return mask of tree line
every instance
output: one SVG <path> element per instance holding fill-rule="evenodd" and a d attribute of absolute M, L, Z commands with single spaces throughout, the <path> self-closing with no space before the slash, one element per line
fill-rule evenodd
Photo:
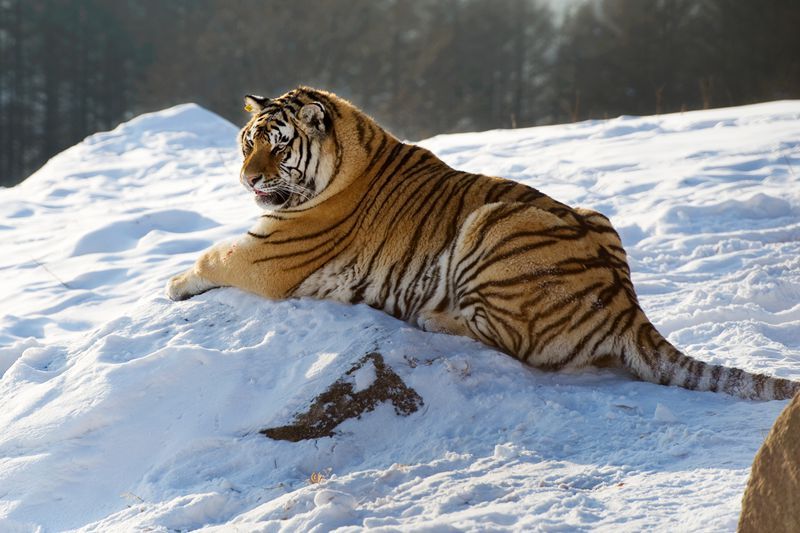
<path fill-rule="evenodd" d="M 555 13 L 536 0 L 241 0 L 0 0 L 0 185 L 14 185 L 53 155 L 95 131 L 108 129 L 131 116 L 192 100 L 236 123 L 243 122 L 242 97 L 246 92 L 274 96 L 301 84 L 329 89 L 353 101 L 401 138 L 418 139 L 439 133 L 528 126 L 632 114 L 653 114 L 800 97 L 800 3 L 795 0 L 703 0 L 591 0 L 574 3 L 572 10 Z"/>

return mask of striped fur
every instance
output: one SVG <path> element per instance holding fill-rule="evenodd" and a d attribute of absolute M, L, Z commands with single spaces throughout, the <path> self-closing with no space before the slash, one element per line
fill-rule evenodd
<path fill-rule="evenodd" d="M 799 383 L 704 363 L 681 353 L 654 328 L 641 309 L 632 284 L 626 256 L 617 233 L 604 215 L 587 209 L 569 207 L 532 188 L 512 181 L 453 170 L 426 149 L 398 141 L 357 108 L 332 94 L 302 87 L 273 100 L 248 96 L 254 116 L 239 134 L 244 158 L 241 178 L 267 211 L 247 234 L 233 243 L 220 243 L 204 253 L 192 269 L 170 280 L 166 293 L 176 301 L 218 286 L 235 286 L 276 300 L 301 296 L 369 305 L 427 330 L 469 336 L 541 369 L 556 370 L 612 361 L 644 380 L 696 390 L 721 391 L 748 399 L 785 399 L 800 391 Z"/>

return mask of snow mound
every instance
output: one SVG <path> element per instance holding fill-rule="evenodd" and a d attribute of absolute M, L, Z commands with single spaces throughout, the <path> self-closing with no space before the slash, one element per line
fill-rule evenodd
<path fill-rule="evenodd" d="M 643 529 L 715 531 L 736 529 L 741 496 L 752 458 L 784 402 L 757 403 L 638 382 L 623 373 L 599 370 L 556 374 L 541 373 L 468 339 L 422 332 L 370 308 L 306 300 L 270 302 L 234 289 L 219 289 L 176 304 L 161 296 L 165 279 L 185 268 L 211 243 L 245 232 L 259 212 L 237 181 L 239 164 L 234 125 L 191 103 L 137 118 L 67 149 L 18 187 L 0 191 L 0 266 L 5 278 L 0 293 L 0 530 L 319 530 L 371 528 L 429 530 Z M 670 340 L 701 359 L 800 380 L 800 101 L 652 117 L 628 117 L 549 127 L 440 136 L 421 143 L 458 168 L 514 178 L 570 203 L 598 209 L 611 217 L 626 245 L 643 307 Z M 331 436 L 293 441 L 268 439 L 261 431 L 295 423 L 336 383 L 352 398 L 370 397 L 369 406 L 335 425 Z M 419 397 L 414 409 L 398 409 L 388 396 L 374 396 L 388 371 Z"/>

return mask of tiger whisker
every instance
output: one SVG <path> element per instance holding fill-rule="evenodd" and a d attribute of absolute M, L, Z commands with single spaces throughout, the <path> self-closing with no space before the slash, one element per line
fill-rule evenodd
<path fill-rule="evenodd" d="M 298 196 L 304 201 L 309 200 L 313 195 L 313 191 L 307 187 L 298 184 L 286 182 L 282 182 L 276 185 L 276 190 L 280 190 L 283 192 L 287 192 Z"/>

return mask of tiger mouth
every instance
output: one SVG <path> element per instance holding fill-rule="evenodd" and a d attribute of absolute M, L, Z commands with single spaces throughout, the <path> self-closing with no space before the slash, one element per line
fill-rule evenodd
<path fill-rule="evenodd" d="M 278 190 L 267 192 L 256 190 L 255 189 L 256 201 L 261 205 L 280 206 L 286 203 L 289 199 L 290 194 L 286 191 Z"/>

